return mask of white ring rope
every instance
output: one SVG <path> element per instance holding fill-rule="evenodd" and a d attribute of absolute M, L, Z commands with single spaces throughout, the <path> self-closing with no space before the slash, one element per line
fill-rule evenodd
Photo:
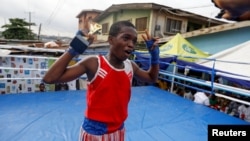
<path fill-rule="evenodd" d="M 238 94 L 242 95 L 247 96 L 249 97 L 250 95 L 250 91 L 248 90 L 237 88 L 229 86 L 221 85 L 223 84 L 214 83 L 214 88 L 218 88 L 219 89 L 228 91 L 237 93 Z M 189 79 L 191 78 L 176 75 L 166 72 L 160 72 L 160 74 L 164 74 L 164 75 L 173 77 L 183 80 L 191 82 L 198 84 L 200 84 L 204 86 L 211 86 L 211 82 L 209 81 L 200 81 L 193 79 Z M 250 102 L 249 102 L 242 100 L 232 97 L 217 93 L 215 93 L 216 96 L 221 97 L 222 97 L 229 100 L 236 101 L 236 102 L 248 105 L 250 105 Z"/>
<path fill-rule="evenodd" d="M 243 89 L 239 88 L 237 88 L 233 87 L 220 84 L 216 83 L 214 83 L 214 87 L 215 89 L 219 89 L 232 92 L 242 95 L 250 97 L 250 91 L 248 90 Z M 185 77 L 181 75 L 176 75 L 168 72 L 164 72 L 160 71 L 160 74 L 167 75 L 165 76 L 175 77 L 175 78 L 183 80 L 197 84 L 200 84 L 201 85 L 210 87 L 211 86 L 211 82 L 209 81 L 201 81 L 189 78 L 190 77 Z"/>
<path fill-rule="evenodd" d="M 235 101 L 239 103 L 246 104 L 244 105 L 249 105 L 250 107 L 250 102 L 249 102 L 242 100 L 232 97 L 221 94 L 217 93 L 214 94 L 219 97 L 220 97 L 231 100 L 231 101 Z"/>
<path fill-rule="evenodd" d="M 19 68 L 5 67 L 0 67 L 0 69 L 7 70 L 21 70 L 19 69 L 25 70 L 38 71 L 48 71 L 48 69 L 39 69 L 33 68 L 35 69 L 31 68 Z"/>
<path fill-rule="evenodd" d="M 160 71 L 159 73 L 164 75 L 172 77 L 186 81 L 193 82 L 191 83 L 199 84 L 205 86 L 211 86 L 212 83 L 209 81 L 201 81 L 189 78 L 185 76 L 173 74 L 166 71 Z M 217 89 L 224 90 L 232 92 L 249 97 L 250 97 L 250 91 L 248 90 L 237 88 L 229 86 L 223 85 L 217 83 L 213 83 L 214 85 L 214 89 Z M 34 56 L 15 55 L 7 55 L 3 56 L 0 56 L 0 57 L 4 58 L 9 57 L 9 58 L 13 57 L 18 58 L 30 58 L 45 59 L 49 60 L 49 59 L 53 60 L 57 60 L 59 58 L 53 57 Z M 5 70 L 21 70 L 40 71 L 48 71 L 48 69 L 30 68 L 20 68 L 6 67 L 2 67 L 1 65 L 0 69 Z M 17 78 L 13 77 L 8 78 L 4 77 L 6 78 L 0 78 L 0 82 L 2 80 L 40 80 L 43 78 L 41 77 L 22 77 L 24 78 L 18 77 Z M 245 101 L 241 100 L 228 96 L 223 95 L 218 93 L 215 93 L 215 95 L 221 97 L 231 100 L 241 103 L 245 104 L 250 105 L 250 103 Z M 80 77 L 78 78 L 80 79 L 86 79 L 86 76 L 84 75 Z M 230 61 L 226 61 L 224 62 L 229 62 L 233 63 Z M 209 60 L 213 60 L 211 59 L 206 59 Z M 217 60 L 215 61 L 219 61 L 221 60 Z M 247 64 L 249 63 L 244 63 Z M 240 63 L 239 61 L 238 63 Z"/>
<path fill-rule="evenodd" d="M 14 46 L 10 45 L 0 45 L 0 48 L 5 49 L 18 49 L 24 51 L 30 51 L 37 52 L 41 51 L 48 52 L 57 53 L 55 52 L 63 53 L 66 51 L 63 49 L 55 49 L 41 48 L 33 48 L 22 45 L 23 46 L 12 45 Z"/>
<path fill-rule="evenodd" d="M 40 77 L 32 77 L 34 78 L 29 77 L 19 78 L 12 77 L 10 78 L 0 78 L 0 80 L 39 80 L 43 78 Z"/>
<path fill-rule="evenodd" d="M 4 77 L 6 78 L 0 78 L 0 82 L 2 80 L 40 80 L 43 78 L 41 77 L 12 77 L 8 78 Z M 79 77 L 79 79 L 83 79 L 86 80 L 87 78 L 87 77 L 83 75 L 84 76 Z"/>
<path fill-rule="evenodd" d="M 43 59 L 47 59 L 56 60 L 59 58 L 55 57 L 51 57 L 37 56 L 32 56 L 18 55 L 3 55 L 5 56 L 0 56 L 1 57 L 5 58 L 3 57 L 9 57 L 9 58 L 13 57 L 18 58 L 32 58 Z"/>

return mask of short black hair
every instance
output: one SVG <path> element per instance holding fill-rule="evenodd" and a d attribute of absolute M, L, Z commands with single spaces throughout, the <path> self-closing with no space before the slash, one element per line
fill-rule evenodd
<path fill-rule="evenodd" d="M 119 33 L 122 27 L 125 26 L 135 28 L 135 26 L 129 21 L 120 21 L 113 23 L 110 28 L 109 35 L 112 36 L 117 36 Z"/>

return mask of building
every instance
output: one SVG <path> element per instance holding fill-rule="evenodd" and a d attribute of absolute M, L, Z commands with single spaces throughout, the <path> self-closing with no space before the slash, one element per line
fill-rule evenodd
<path fill-rule="evenodd" d="M 93 9 L 87 9 L 83 10 L 75 17 L 79 19 L 78 22 L 78 29 L 83 29 L 88 28 L 88 23 L 94 19 L 96 17 L 102 13 L 104 11 Z"/>
<path fill-rule="evenodd" d="M 96 22 L 102 25 L 102 34 L 97 36 L 98 40 L 106 41 L 110 26 L 117 21 L 126 20 L 131 21 L 135 25 L 138 32 L 138 42 L 142 41 L 141 34 L 143 34 L 146 28 L 148 29 L 150 34 L 154 36 L 157 36 L 162 38 L 174 35 L 177 33 L 184 33 L 189 32 L 194 30 L 203 29 L 209 27 L 225 24 L 226 22 L 221 21 L 213 19 L 185 11 L 177 9 L 163 5 L 161 5 L 154 3 L 130 3 L 126 4 L 122 4 L 112 5 L 104 11 L 97 14 L 96 10 L 90 11 L 86 10 L 85 13 L 80 16 L 76 16 L 79 17 L 79 28 L 82 28 L 83 23 L 82 19 L 92 19 Z M 90 13 L 96 13 L 95 17 Z"/>

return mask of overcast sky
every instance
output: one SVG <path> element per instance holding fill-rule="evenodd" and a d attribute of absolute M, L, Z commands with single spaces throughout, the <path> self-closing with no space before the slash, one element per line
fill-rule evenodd
<path fill-rule="evenodd" d="M 38 33 L 38 28 L 41 23 L 41 34 L 46 35 L 67 36 L 72 37 L 76 31 L 78 26 L 78 19 L 75 17 L 84 9 L 92 9 L 105 10 L 113 4 L 132 3 L 136 3 L 153 2 L 153 3 L 165 5 L 170 7 L 177 8 L 198 14 L 208 17 L 214 18 L 219 11 L 210 0 L 88 0 L 90 1 L 82 0 L 0 0 L 0 26 L 4 25 L 9 23 L 9 18 L 24 18 L 28 23 L 30 19 L 33 23 L 37 24 L 31 28 L 33 32 Z M 4 29 L 0 27 L 0 31 L 3 31 Z"/>

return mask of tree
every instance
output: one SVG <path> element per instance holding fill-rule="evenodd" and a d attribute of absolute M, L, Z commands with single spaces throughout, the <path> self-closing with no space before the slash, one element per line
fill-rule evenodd
<path fill-rule="evenodd" d="M 35 39 L 35 34 L 31 31 L 33 30 L 28 29 L 29 26 L 32 26 L 36 24 L 34 23 L 29 23 L 24 20 L 24 19 L 15 18 L 11 19 L 13 18 L 9 19 L 10 23 L 11 24 L 6 24 L 1 27 L 2 28 L 6 28 L 6 30 L 2 32 L 2 34 L 5 38 L 6 39 L 14 39 L 27 40 L 31 40 Z"/>

